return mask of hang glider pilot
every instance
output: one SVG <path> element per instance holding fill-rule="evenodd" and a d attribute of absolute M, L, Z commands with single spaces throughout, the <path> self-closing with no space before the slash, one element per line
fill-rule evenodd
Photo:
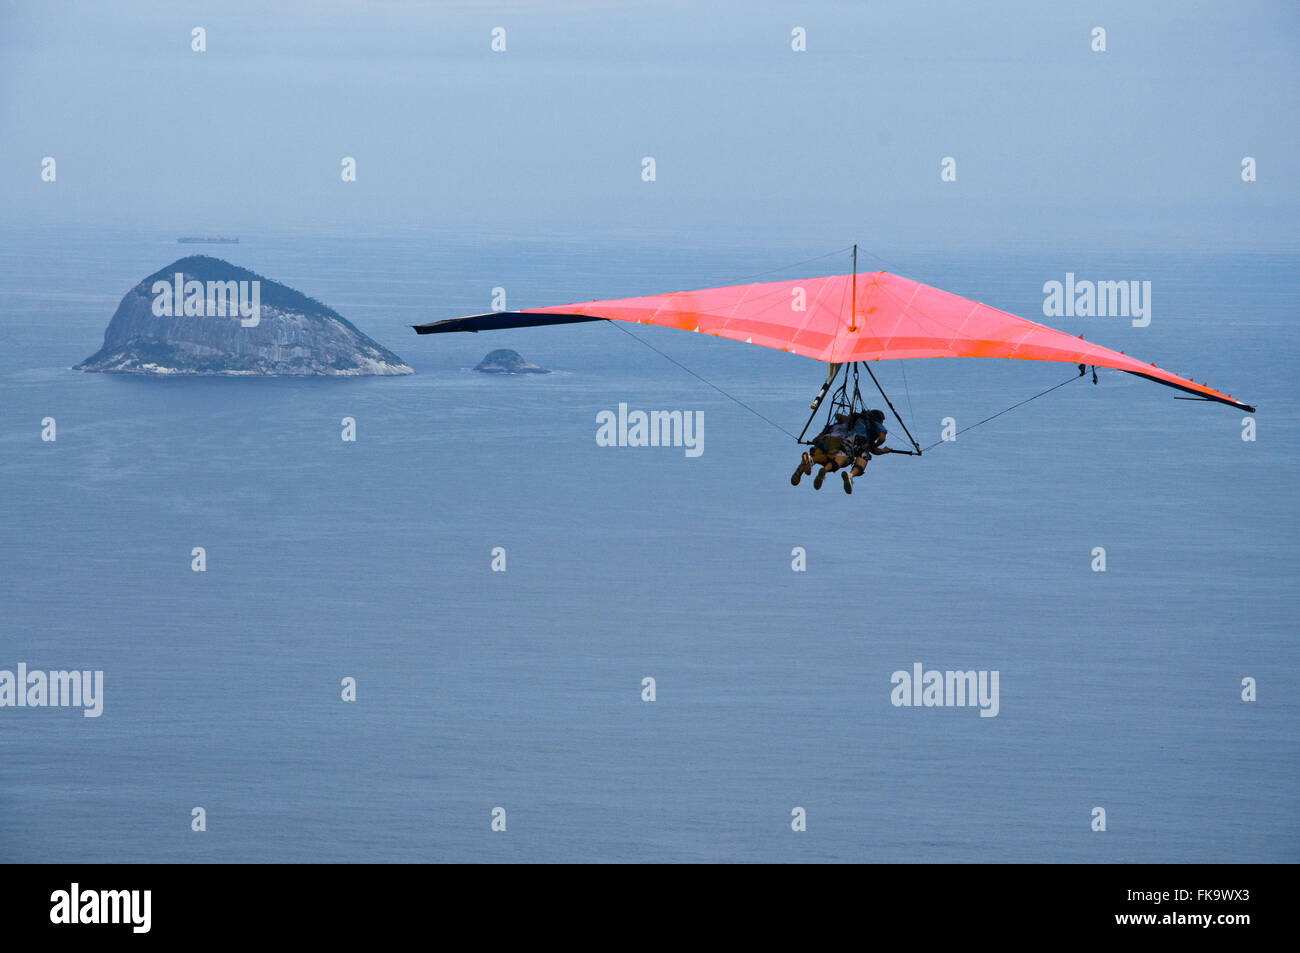
<path fill-rule="evenodd" d="M 802 475 L 811 473 L 814 463 L 822 466 L 812 484 L 820 491 L 827 473 L 842 470 L 852 462 L 852 468 L 842 473 L 845 492 L 852 493 L 852 478 L 863 475 L 871 456 L 893 452 L 883 445 L 888 433 L 884 423 L 885 417 L 882 411 L 875 409 L 847 414 L 836 414 L 834 419 L 813 442 L 811 453 L 805 452 L 791 479 L 792 485 L 799 485 Z"/>

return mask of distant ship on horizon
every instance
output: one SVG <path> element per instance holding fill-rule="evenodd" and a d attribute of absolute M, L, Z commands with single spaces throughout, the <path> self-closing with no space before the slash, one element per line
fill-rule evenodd
<path fill-rule="evenodd" d="M 177 243 L 238 244 L 240 241 L 239 237 L 203 236 L 188 236 L 177 238 Z"/>

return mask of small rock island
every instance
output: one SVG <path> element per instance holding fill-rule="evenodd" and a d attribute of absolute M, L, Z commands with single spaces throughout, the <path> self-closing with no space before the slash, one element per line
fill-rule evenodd
<path fill-rule="evenodd" d="M 218 258 L 200 255 L 185 257 L 143 279 L 123 297 L 105 332 L 103 347 L 75 368 L 83 371 L 162 376 L 201 375 L 258 376 L 339 376 L 402 375 L 414 373 L 398 356 L 368 337 L 333 309 L 289 287 Z"/>
<path fill-rule="evenodd" d="M 518 352 L 508 349 L 498 349 L 490 352 L 484 358 L 474 369 L 479 372 L 501 374 L 544 374 L 550 371 L 537 365 L 526 362 Z"/>

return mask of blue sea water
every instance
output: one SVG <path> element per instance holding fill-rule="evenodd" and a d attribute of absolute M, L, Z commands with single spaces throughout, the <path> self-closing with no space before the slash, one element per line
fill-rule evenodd
<path fill-rule="evenodd" d="M 752 236 L 737 241 L 276 234 L 246 235 L 241 245 L 196 249 L 157 231 L 0 230 L 0 668 L 103 669 L 106 705 L 99 719 L 60 709 L 0 709 L 0 859 L 15 861 L 1300 861 L 1297 728 L 1298 422 L 1294 358 L 1300 275 L 1296 254 L 1038 249 L 898 253 L 879 266 L 1086 336 L 1257 403 L 1258 440 L 1242 441 L 1242 413 L 1115 372 L 1064 387 L 923 456 L 878 459 L 852 495 L 787 482 L 799 454 L 788 436 L 609 324 L 417 338 L 409 324 L 489 310 L 492 287 L 505 286 L 512 308 L 725 284 L 818 252 Z M 70 371 L 97 348 L 120 297 L 143 276 L 195 250 L 226 258 L 328 303 L 415 368 L 413 377 L 346 380 L 144 379 Z M 880 378 L 923 445 L 937 441 L 944 416 L 965 426 L 1070 376 L 1069 366 L 986 360 L 880 364 Z M 797 356 L 656 328 L 635 333 L 773 421 L 797 433 L 825 369 Z M 1122 318 L 1042 319 L 1042 284 L 1066 274 L 1153 281 L 1153 321 L 1143 329 Z M 928 668 L 999 670 L 1000 712 L 892 706 L 891 674 L 919 662 Z M 618 407 L 704 411 L 704 453 L 596 445 L 596 414 Z M 492 347 L 512 347 L 554 374 L 503 379 L 468 370 Z M 847 271 L 844 255 L 766 277 Z M 42 418 L 57 419 L 57 442 L 41 442 Z M 341 701 L 340 679 L 357 679 L 357 701 Z M 207 572 L 190 571 L 194 546 L 206 548 Z M 190 831 L 192 807 L 206 809 L 207 831 Z M 507 572 L 490 571 L 494 546 L 507 551 Z M 1258 702 L 1240 698 L 1245 677 L 1258 680 Z M 346 416 L 357 420 L 356 443 L 339 439 Z M 806 809 L 807 831 L 791 831 L 792 808 Z M 794 547 L 806 549 L 807 572 L 791 571 Z M 490 830 L 496 806 L 507 809 L 507 831 Z M 1107 831 L 1091 830 L 1093 808 L 1106 808 Z M 657 700 L 640 700 L 645 676 L 656 679 Z M 1091 571 L 1096 546 L 1107 552 L 1106 572 Z"/>

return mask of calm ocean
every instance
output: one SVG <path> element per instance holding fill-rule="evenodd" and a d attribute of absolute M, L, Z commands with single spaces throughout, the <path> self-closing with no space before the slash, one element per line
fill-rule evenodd
<path fill-rule="evenodd" d="M 736 244 L 592 238 L 466 241 L 443 236 L 244 235 L 240 246 L 187 247 L 158 232 L 0 229 L 0 669 L 103 669 L 104 715 L 89 719 L 70 709 L 0 708 L 0 859 L 15 861 L 1300 861 L 1297 602 L 1300 431 L 1295 370 L 1300 256 L 1037 249 L 861 259 L 1187 373 L 1259 406 L 1257 441 L 1243 441 L 1240 411 L 1172 399 L 1176 392 L 1117 372 L 1067 386 L 923 456 L 877 459 L 852 495 L 787 482 L 799 454 L 789 437 L 608 324 L 418 338 L 408 324 L 489 310 L 495 285 L 518 307 L 727 284 L 821 251 L 748 236 Z M 145 275 L 195 250 L 225 258 L 323 300 L 416 368 L 413 377 L 346 380 L 136 379 L 68 370 L 96 350 L 120 297 Z M 964 426 L 1067 378 L 1071 367 L 1024 362 L 934 361 L 879 365 L 880 379 L 924 446 L 937 440 L 944 416 Z M 636 334 L 796 434 L 825 368 L 802 357 L 669 330 L 636 328 Z M 1065 276 L 1152 281 L 1152 324 L 1135 329 L 1127 318 L 1044 319 L 1042 284 Z M 624 402 L 634 409 L 704 411 L 704 450 L 597 447 L 595 416 Z M 924 667 L 1000 672 L 1000 710 L 893 707 L 891 674 Z M 493 347 L 512 347 L 554 374 L 504 379 L 468 371 Z M 766 277 L 846 272 L 846 255 Z M 42 418 L 57 419 L 57 442 L 41 442 Z M 357 701 L 340 700 L 340 679 L 356 678 Z M 193 807 L 206 809 L 207 832 L 190 831 Z M 506 549 L 507 572 L 491 572 L 493 547 Z M 1245 677 L 1258 680 L 1258 702 L 1240 699 Z M 207 572 L 190 571 L 195 546 L 207 550 Z M 357 420 L 356 443 L 339 439 L 346 416 Z M 641 701 L 642 678 L 656 679 L 657 700 Z M 496 806 L 507 809 L 507 831 L 490 830 Z M 791 831 L 793 808 L 806 809 L 807 831 Z M 1094 547 L 1106 548 L 1107 571 L 1092 572 Z M 1107 831 L 1091 830 L 1093 808 L 1106 809 Z M 806 550 L 807 572 L 791 571 L 794 548 Z"/>

